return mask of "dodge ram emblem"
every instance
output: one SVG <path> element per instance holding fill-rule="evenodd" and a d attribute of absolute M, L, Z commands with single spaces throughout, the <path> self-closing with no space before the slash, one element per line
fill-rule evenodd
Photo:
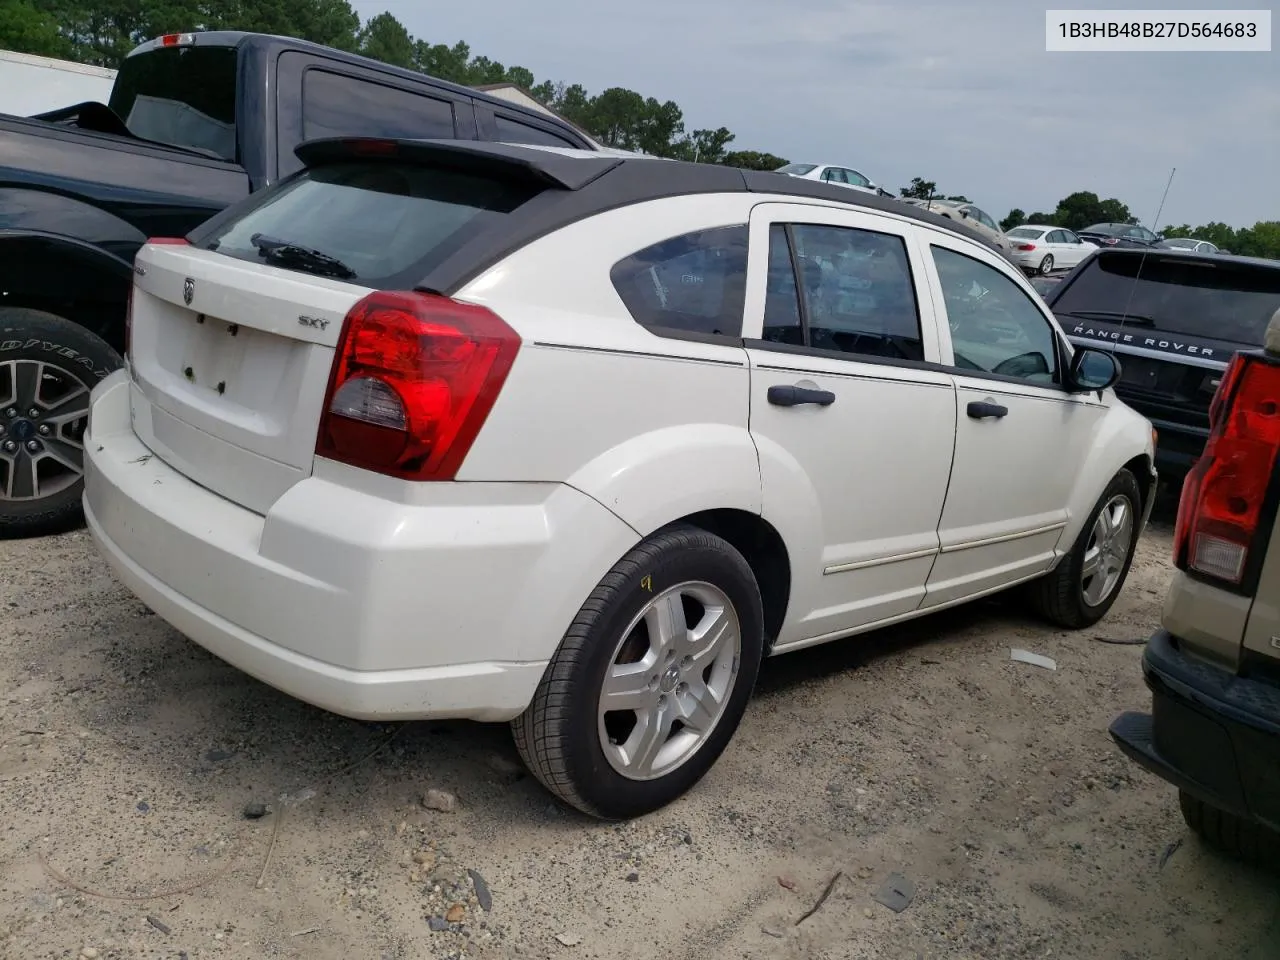
<path fill-rule="evenodd" d="M 195 285 L 193 278 L 188 277 L 184 279 L 183 288 L 183 300 L 186 305 L 190 305 L 193 301 Z"/>

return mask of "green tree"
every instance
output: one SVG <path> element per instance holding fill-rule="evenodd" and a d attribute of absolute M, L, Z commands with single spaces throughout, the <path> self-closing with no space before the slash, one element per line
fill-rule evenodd
<path fill-rule="evenodd" d="M 775 171 L 782 167 L 787 165 L 788 161 L 784 158 L 765 152 L 744 150 L 727 152 L 720 163 L 728 166 L 761 171 Z"/>
<path fill-rule="evenodd" d="M 389 64 L 405 68 L 412 68 L 415 64 L 415 42 L 403 25 L 393 15 L 385 12 L 369 19 L 359 31 L 357 48 L 361 54 Z"/>
<path fill-rule="evenodd" d="M 0 0 L 0 49 L 8 49 L 46 57 L 65 58 L 72 54 L 71 44 L 59 30 L 58 20 L 46 9 L 39 8 L 30 0 Z"/>
<path fill-rule="evenodd" d="M 1130 223 L 1136 222 L 1126 205 L 1116 199 L 1100 200 L 1097 194 L 1087 191 L 1077 191 L 1060 200 L 1054 216 L 1054 225 L 1065 227 L 1072 230 L 1078 230 L 1094 224 L 1103 222 Z"/>
<path fill-rule="evenodd" d="M 909 186 L 901 188 L 899 192 L 901 197 L 927 200 L 937 195 L 937 186 L 935 182 L 923 180 L 919 177 L 913 177 Z"/>
<path fill-rule="evenodd" d="M 1024 211 L 1019 208 L 1013 208 L 1005 218 L 999 223 L 1001 230 L 1006 232 L 1021 224 L 1029 222 Z"/>
<path fill-rule="evenodd" d="M 734 139 L 734 134 L 724 126 L 713 130 L 698 129 L 676 141 L 665 155 L 677 159 L 713 164 L 723 164 L 727 155 L 727 147 Z"/>

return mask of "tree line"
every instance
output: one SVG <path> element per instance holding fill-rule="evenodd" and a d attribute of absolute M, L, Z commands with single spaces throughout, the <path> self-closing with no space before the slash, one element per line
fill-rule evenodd
<path fill-rule="evenodd" d="M 583 85 L 536 77 L 526 66 L 508 65 L 474 53 L 466 42 L 436 43 L 413 37 L 394 15 L 386 11 L 363 22 L 347 0 L 0 0 L 0 48 L 116 68 L 134 45 L 161 34 L 206 29 L 242 30 L 296 37 L 357 53 L 465 86 L 513 83 L 605 145 L 664 157 L 763 170 L 775 170 L 789 161 L 766 151 L 730 149 L 736 136 L 725 126 L 688 128 L 681 108 L 672 100 L 661 101 L 624 87 L 613 87 L 591 94 Z M 1098 222 L 1137 222 L 1126 205 L 1115 198 L 1101 199 L 1092 192 L 1078 191 L 1062 199 L 1053 212 L 1012 210 L 1000 223 L 1006 230 L 1025 222 L 1079 229 Z M 1280 259 L 1280 221 L 1260 221 L 1251 227 L 1235 228 L 1220 222 L 1165 227 L 1164 235 L 1204 238 L 1234 253 Z M 901 196 L 969 201 L 964 195 L 939 193 L 935 182 L 916 177 L 900 190 Z"/>

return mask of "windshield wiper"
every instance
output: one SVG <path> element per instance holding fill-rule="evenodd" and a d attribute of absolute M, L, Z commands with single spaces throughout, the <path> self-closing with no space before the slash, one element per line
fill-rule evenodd
<path fill-rule="evenodd" d="M 269 236 L 262 233 L 256 233 L 250 237 L 250 242 L 264 259 L 297 266 L 319 275 L 325 275 L 345 279 L 351 279 L 357 276 L 356 272 L 339 259 L 315 249 Z"/>
<path fill-rule="evenodd" d="M 1106 321 L 1121 320 L 1125 322 L 1133 322 L 1141 325 L 1154 326 L 1156 322 L 1153 318 L 1143 315 L 1106 311 L 1060 311 L 1063 315 L 1085 319 L 1093 319 Z"/>

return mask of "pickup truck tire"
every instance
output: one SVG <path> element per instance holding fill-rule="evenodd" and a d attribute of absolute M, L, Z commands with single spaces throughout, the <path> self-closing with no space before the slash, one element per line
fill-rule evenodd
<path fill-rule="evenodd" d="M 511 724 L 516 745 L 525 764 L 548 790 L 584 813 L 606 820 L 629 819 L 661 808 L 692 788 L 717 760 L 737 728 L 754 685 L 763 654 L 764 624 L 760 591 L 750 566 L 736 549 L 720 537 L 689 525 L 672 525 L 643 540 L 614 566 L 584 603 L 547 668 L 529 708 Z"/>
<path fill-rule="evenodd" d="M 1179 791 L 1179 804 L 1182 815 L 1188 827 L 1207 844 L 1243 862 L 1275 869 L 1280 861 L 1280 836 L 1259 825 L 1212 806 L 1184 791 Z"/>
<path fill-rule="evenodd" d="M 0 307 L 0 539 L 44 535 L 68 530 L 82 523 L 83 453 L 80 442 L 87 424 L 89 393 L 103 377 L 123 364 L 118 354 L 95 334 L 62 317 L 34 309 Z"/>
<path fill-rule="evenodd" d="M 1028 585 L 1026 596 L 1035 611 L 1053 624 L 1068 629 L 1080 629 L 1093 625 L 1107 613 L 1120 593 L 1128 574 L 1137 544 L 1137 528 L 1142 509 L 1141 493 L 1136 478 L 1128 469 L 1122 469 L 1111 480 L 1099 498 L 1070 552 L 1061 559 L 1053 571 Z M 1091 598 L 1086 589 L 1086 562 L 1110 564 L 1108 569 L 1118 574 L 1100 598 Z M 1105 509 L 1111 517 L 1122 511 L 1128 514 L 1127 531 L 1117 531 L 1109 541 L 1100 542 L 1100 519 Z M 1127 538 L 1121 543 L 1121 532 Z"/>

